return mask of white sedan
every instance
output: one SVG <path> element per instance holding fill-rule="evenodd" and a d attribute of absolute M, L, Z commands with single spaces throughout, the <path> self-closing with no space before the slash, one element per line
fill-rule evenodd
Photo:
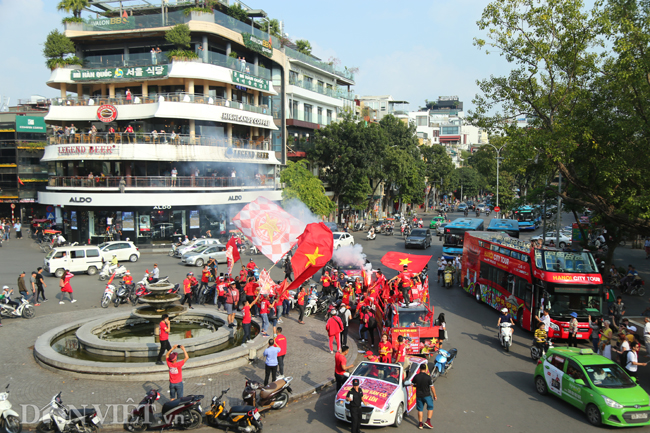
<path fill-rule="evenodd" d="M 108 261 L 112 260 L 113 255 L 116 255 L 118 261 L 128 261 L 135 262 L 139 259 L 140 255 L 139 249 L 131 241 L 110 241 L 98 245 L 103 260 Z"/>
<path fill-rule="evenodd" d="M 353 246 L 355 242 L 354 243 L 354 238 L 351 234 L 343 232 L 334 232 L 333 237 L 334 241 L 333 246 L 334 250 L 344 246 Z"/>
<path fill-rule="evenodd" d="M 180 257 L 184 254 L 197 249 L 204 246 L 209 245 L 218 244 L 222 243 L 217 239 L 205 238 L 190 241 L 187 245 L 183 245 L 177 248 L 175 252 L 175 257 Z"/>
<path fill-rule="evenodd" d="M 401 365 L 375 362 L 361 362 L 356 368 L 338 392 L 335 401 L 335 417 L 343 421 L 351 422 L 350 412 L 347 406 L 346 397 L 348 392 L 352 387 L 352 380 L 358 379 L 364 395 L 361 411 L 362 415 L 361 424 L 367 426 L 380 426 L 393 425 L 397 427 L 402 423 L 404 415 L 414 408 L 416 403 L 415 389 L 411 381 L 418 371 L 420 364 L 428 362 L 425 358 L 411 357 L 408 375 L 405 380 Z"/>
<path fill-rule="evenodd" d="M 556 247 L 563 248 L 566 246 L 571 244 L 571 238 L 566 235 L 566 234 L 561 232 L 558 240 L 557 232 L 547 232 L 546 235 L 545 245 L 549 245 L 552 239 Z M 541 239 L 544 237 L 541 235 L 534 237 L 530 240 L 536 240 Z"/>

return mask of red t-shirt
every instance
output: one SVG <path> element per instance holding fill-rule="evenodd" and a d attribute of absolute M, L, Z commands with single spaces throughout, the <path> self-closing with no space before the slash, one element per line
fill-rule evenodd
<path fill-rule="evenodd" d="M 202 272 L 202 277 L 201 281 L 204 283 L 208 283 L 211 273 L 209 270 Z"/>
<path fill-rule="evenodd" d="M 402 343 L 398 346 L 397 351 L 396 358 L 397 356 L 397 362 L 404 362 L 405 360 L 406 352 L 408 347 L 407 344 Z"/>
<path fill-rule="evenodd" d="M 346 358 L 342 353 L 338 352 L 335 355 L 335 373 L 341 375 L 343 375 L 346 371 L 344 367 L 346 366 L 346 362 L 347 362 Z"/>
<path fill-rule="evenodd" d="M 326 276 L 324 276 L 321 278 L 322 286 L 325 287 L 329 287 L 330 285 L 331 280 L 330 277 Z"/>
<path fill-rule="evenodd" d="M 282 356 L 286 355 L 287 349 L 287 343 L 286 338 L 283 334 L 278 334 L 275 340 L 275 344 L 281 349 L 277 356 Z"/>
<path fill-rule="evenodd" d="M 304 303 L 305 293 L 303 292 L 298 294 L 298 305 L 304 305 Z"/>
<path fill-rule="evenodd" d="M 161 321 L 159 326 L 160 328 L 160 332 L 159 339 L 162 341 L 168 340 L 169 336 L 168 333 L 169 329 L 165 321 Z"/>
<path fill-rule="evenodd" d="M 268 312 L 269 302 L 265 299 L 261 299 L 260 304 L 260 314 L 267 314 Z"/>
<path fill-rule="evenodd" d="M 387 343 L 380 342 L 378 348 L 379 346 L 379 352 L 382 357 L 383 358 L 387 356 L 389 360 L 392 352 L 392 344 L 389 342 L 385 342 Z"/>
<path fill-rule="evenodd" d="M 247 296 L 255 296 L 256 292 L 256 289 L 258 285 L 256 282 L 250 282 L 245 285 L 244 290 Z"/>
<path fill-rule="evenodd" d="M 167 360 L 167 364 L 169 368 L 169 377 L 170 383 L 178 383 L 182 382 L 182 368 L 185 361 L 177 361 L 172 363 L 168 358 Z"/>
<path fill-rule="evenodd" d="M 250 262 L 245 266 L 250 270 L 254 270 L 256 268 L 256 264 L 254 262 Z"/>
<path fill-rule="evenodd" d="M 186 294 L 191 293 L 191 280 L 187 278 L 183 281 L 183 283 L 184 293 Z"/>
<path fill-rule="evenodd" d="M 243 308 L 243 317 L 242 322 L 243 324 L 247 324 L 251 323 L 251 316 L 250 309 L 250 305 L 245 305 Z"/>
<path fill-rule="evenodd" d="M 409 287 L 413 284 L 412 279 L 417 274 L 413 272 L 408 271 L 404 271 L 399 274 L 399 278 L 402 283 L 403 288 L 404 287 Z"/>

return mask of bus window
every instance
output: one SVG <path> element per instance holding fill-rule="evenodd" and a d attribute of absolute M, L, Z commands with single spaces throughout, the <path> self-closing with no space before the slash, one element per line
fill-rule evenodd
<path fill-rule="evenodd" d="M 544 267 L 542 257 L 542 252 L 539 250 L 535 250 L 535 264 L 538 269 L 543 269 Z"/>
<path fill-rule="evenodd" d="M 497 252 L 499 252 L 499 248 L 498 245 L 496 245 L 492 244 L 490 247 L 491 250 Z"/>
<path fill-rule="evenodd" d="M 527 309 L 531 310 L 532 298 L 532 285 L 530 284 L 526 284 L 526 291 L 524 299 L 524 302 Z"/>
<path fill-rule="evenodd" d="M 516 297 L 523 300 L 525 298 L 526 286 L 527 282 L 523 278 L 517 277 L 515 277 L 515 287 L 514 292 L 513 292 Z"/>

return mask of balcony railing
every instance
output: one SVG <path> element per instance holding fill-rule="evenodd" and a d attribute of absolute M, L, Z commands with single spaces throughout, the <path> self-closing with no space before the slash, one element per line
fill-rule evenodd
<path fill-rule="evenodd" d="M 270 150 L 270 139 L 262 136 L 255 138 L 252 140 L 235 138 L 229 139 L 224 137 L 202 136 L 196 135 L 178 134 L 167 132 L 148 133 L 138 132 L 131 133 L 121 132 L 110 133 L 106 132 L 88 133 L 77 133 L 66 136 L 64 132 L 58 132 L 54 135 L 47 136 L 49 145 L 62 144 L 126 144 L 143 143 L 158 144 L 181 145 L 193 145 L 208 146 L 229 147 L 235 149 L 260 150 Z"/>
<path fill-rule="evenodd" d="M 286 47 L 285 50 L 285 54 L 290 57 L 304 62 L 323 70 L 327 71 L 343 78 L 350 80 L 354 80 L 354 74 L 347 70 L 342 71 L 336 68 L 328 62 L 321 61 L 316 59 L 311 56 L 307 55 L 293 49 Z"/>
<path fill-rule="evenodd" d="M 248 178 L 234 177 L 215 177 L 179 176 L 174 179 L 170 176 L 125 176 L 125 188 L 149 188 L 153 189 L 168 188 L 215 188 L 230 189 L 236 188 L 259 189 L 275 189 L 276 185 L 273 177 L 260 175 L 259 177 Z M 48 187 L 53 188 L 110 188 L 119 189 L 122 177 L 116 176 L 99 176 L 91 178 L 76 176 L 51 176 L 48 182 Z"/>
<path fill-rule="evenodd" d="M 271 110 L 265 105 L 255 106 L 245 103 L 226 99 L 218 97 L 206 96 L 203 94 L 194 94 L 182 92 L 176 92 L 172 93 L 162 93 L 149 96 L 137 95 L 132 95 L 132 100 L 127 102 L 126 97 L 122 96 L 111 98 L 106 96 L 78 97 L 57 98 L 52 100 L 52 105 L 57 106 L 90 106 L 110 104 L 115 105 L 140 104 L 146 104 L 164 102 L 179 102 L 203 104 L 210 105 L 223 106 L 261 114 L 271 115 Z"/>
<path fill-rule="evenodd" d="M 353 92 L 349 92 L 341 88 L 330 88 L 323 86 L 319 85 L 316 83 L 299 80 L 290 79 L 289 84 L 297 86 L 301 88 L 315 92 L 328 96 L 341 99 L 354 100 L 355 97 Z"/>

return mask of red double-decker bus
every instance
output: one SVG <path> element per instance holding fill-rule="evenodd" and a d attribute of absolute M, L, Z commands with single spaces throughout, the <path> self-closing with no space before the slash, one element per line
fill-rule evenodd
<path fill-rule="evenodd" d="M 591 331 L 588 322 L 588 316 L 601 318 L 604 288 L 602 279 L 591 253 L 580 251 L 566 251 L 549 247 L 532 249 L 529 243 L 499 233 L 477 232 L 466 232 L 462 260 L 463 288 L 479 302 L 486 303 L 496 309 L 507 308 L 523 329 L 532 330 L 538 325 L 535 316 L 541 317 L 543 310 L 548 310 L 551 320 L 549 338 L 568 338 L 568 324 L 573 312 L 577 313 L 579 325 L 577 339 L 589 339 Z"/>

